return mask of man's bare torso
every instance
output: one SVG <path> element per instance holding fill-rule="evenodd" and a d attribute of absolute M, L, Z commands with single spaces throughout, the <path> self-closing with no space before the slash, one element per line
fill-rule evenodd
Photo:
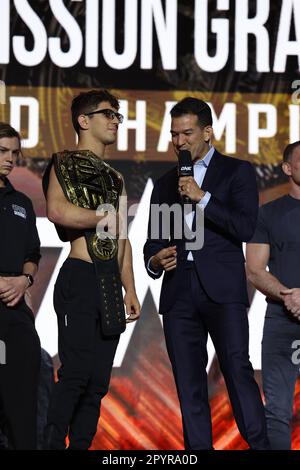
<path fill-rule="evenodd" d="M 76 258 L 92 263 L 91 257 L 88 252 L 85 236 L 83 235 L 81 231 L 65 228 L 65 231 L 69 241 L 70 241 L 71 247 L 69 257 Z M 121 271 L 123 261 L 125 246 L 125 240 L 118 240 L 118 262 Z"/>

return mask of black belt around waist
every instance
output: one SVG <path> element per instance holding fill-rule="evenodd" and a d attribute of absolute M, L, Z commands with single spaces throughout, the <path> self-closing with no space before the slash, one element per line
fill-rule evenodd
<path fill-rule="evenodd" d="M 91 241 L 94 236 L 94 232 L 90 231 L 85 231 L 85 237 L 87 242 L 88 250 L 94 265 L 99 293 L 100 310 L 102 331 L 105 336 L 119 335 L 126 330 L 126 321 L 122 290 L 122 285 L 120 277 L 117 254 L 111 259 L 103 261 L 97 258 L 91 248 Z"/>

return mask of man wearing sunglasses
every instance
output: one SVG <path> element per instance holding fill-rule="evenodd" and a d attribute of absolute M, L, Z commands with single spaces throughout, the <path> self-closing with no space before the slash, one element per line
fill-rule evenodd
<path fill-rule="evenodd" d="M 101 400 L 108 390 L 113 362 L 120 335 L 124 330 L 127 322 L 136 321 L 140 314 L 140 307 L 135 291 L 130 243 L 125 234 L 121 236 L 116 219 L 122 208 L 121 195 L 125 195 L 123 177 L 103 160 L 106 146 L 115 143 L 119 124 L 123 122 L 123 116 L 118 112 L 119 106 L 118 100 L 106 90 L 93 90 L 79 95 L 72 102 L 72 122 L 79 139 L 76 150 L 54 154 L 44 176 L 43 185 L 47 200 L 47 216 L 55 225 L 61 240 L 71 242 L 70 254 L 62 266 L 55 286 L 54 301 L 58 322 L 60 368 L 50 403 L 45 438 L 45 449 L 66 449 L 65 438 L 69 434 L 69 450 L 85 450 L 89 448 L 97 429 Z M 122 285 L 126 292 L 123 304 Z M 128 314 L 125 320 L 124 303 Z"/>

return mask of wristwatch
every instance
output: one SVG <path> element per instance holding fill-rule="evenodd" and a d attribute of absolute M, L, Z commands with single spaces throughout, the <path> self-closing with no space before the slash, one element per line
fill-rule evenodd
<path fill-rule="evenodd" d="M 32 275 L 27 273 L 23 273 L 22 275 L 26 277 L 28 281 L 29 285 L 28 287 L 31 287 L 33 285 L 34 281 L 34 279 Z"/>

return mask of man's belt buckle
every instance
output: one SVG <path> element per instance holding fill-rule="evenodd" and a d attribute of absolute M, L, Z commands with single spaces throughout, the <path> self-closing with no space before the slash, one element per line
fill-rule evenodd
<path fill-rule="evenodd" d="M 102 232 L 99 234 L 95 233 L 93 237 L 91 237 L 90 243 L 90 247 L 92 251 L 96 258 L 102 261 L 107 261 L 115 257 L 117 253 L 118 247 L 118 243 L 116 239 L 111 237 L 107 232 Z"/>

